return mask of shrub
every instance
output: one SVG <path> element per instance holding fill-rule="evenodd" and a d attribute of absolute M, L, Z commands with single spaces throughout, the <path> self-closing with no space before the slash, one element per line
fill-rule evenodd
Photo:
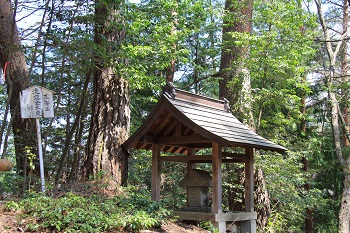
<path fill-rule="evenodd" d="M 162 203 L 151 201 L 148 194 L 144 192 L 128 192 L 123 195 L 115 197 L 106 197 L 98 195 L 84 196 L 69 192 L 62 197 L 56 198 L 50 197 L 43 195 L 35 194 L 18 202 L 8 202 L 7 206 L 8 210 L 14 209 L 22 211 L 23 217 L 28 219 L 31 222 L 25 226 L 31 231 L 38 232 L 48 231 L 53 232 L 97 232 L 122 230 L 137 231 L 154 227 L 160 226 L 162 221 L 169 213 L 164 207 Z"/>

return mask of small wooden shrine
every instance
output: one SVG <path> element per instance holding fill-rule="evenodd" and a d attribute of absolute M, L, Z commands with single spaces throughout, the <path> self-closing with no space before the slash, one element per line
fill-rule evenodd
<path fill-rule="evenodd" d="M 170 86 L 166 86 L 160 99 L 145 121 L 140 127 L 123 145 L 125 149 L 131 148 L 152 150 L 152 165 L 151 194 L 153 200 L 160 200 L 160 183 L 161 179 L 160 172 L 162 162 L 167 161 L 187 163 L 188 171 L 195 169 L 195 163 L 212 163 L 211 185 L 211 211 L 205 211 L 201 212 L 188 210 L 174 211 L 174 215 L 183 220 L 191 220 L 210 221 L 222 232 L 226 232 L 226 225 L 232 223 L 239 224 L 240 232 L 256 232 L 256 221 L 257 215 L 254 211 L 254 149 L 261 149 L 284 153 L 287 149 L 268 140 L 258 135 L 245 126 L 231 114 L 227 102 L 198 95 L 174 88 Z M 245 212 L 224 212 L 222 208 L 222 163 L 231 163 L 240 162 L 245 164 Z M 243 148 L 245 152 L 241 154 L 224 152 L 223 148 L 238 148 Z M 212 155 L 197 155 L 197 151 L 206 148 L 212 148 Z M 194 200 L 194 203 L 203 203 L 203 198 L 198 201 Z M 166 152 L 173 155 L 161 155 L 161 152 Z M 205 190 L 199 192 L 206 194 Z"/>

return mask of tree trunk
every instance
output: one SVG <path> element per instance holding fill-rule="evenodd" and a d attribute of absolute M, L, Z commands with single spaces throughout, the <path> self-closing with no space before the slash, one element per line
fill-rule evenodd
<path fill-rule="evenodd" d="M 109 183 L 117 186 L 126 184 L 127 172 L 127 164 L 128 154 L 121 146 L 124 141 L 128 138 L 130 126 L 130 108 L 129 89 L 127 81 L 114 72 L 112 65 L 116 63 L 115 58 L 110 58 L 107 61 L 105 57 L 96 56 L 96 66 L 93 83 L 94 95 L 88 145 L 87 157 L 84 166 L 86 178 L 92 175 L 96 175 L 99 173 L 108 179 Z M 112 2 L 108 5 L 101 1 L 96 1 L 95 12 L 95 44 L 99 46 L 101 50 L 105 52 L 105 56 L 110 56 L 113 52 L 112 47 L 119 45 L 124 38 L 125 33 L 122 18 L 117 9 L 122 9 L 123 2 Z M 111 27 L 117 23 L 124 29 L 118 31 Z"/>
<path fill-rule="evenodd" d="M 303 91 L 304 92 L 300 93 L 301 101 L 300 113 L 302 114 L 302 118 L 299 125 L 299 135 L 301 138 L 305 138 L 307 133 L 306 128 L 306 93 Z M 306 211 L 305 220 L 304 218 L 305 226 L 305 233 L 312 233 L 313 231 L 313 208 L 306 208 L 305 213 Z M 303 166 L 302 170 L 305 172 L 309 172 L 309 165 L 307 157 L 303 157 L 301 163 L 302 161 Z M 306 182 L 304 186 L 305 190 L 308 192 L 310 188 L 310 182 Z M 306 78 L 304 78 L 304 82 L 306 83 Z"/>
<path fill-rule="evenodd" d="M 345 169 L 344 170 L 345 174 L 344 175 L 344 184 L 342 196 L 341 205 L 339 215 L 339 228 L 338 232 L 341 233 L 349 233 L 350 223 L 350 171 L 349 167 Z"/>
<path fill-rule="evenodd" d="M 325 70 L 329 70 L 329 76 L 327 77 L 328 99 L 330 103 L 331 121 L 333 140 L 334 151 L 337 157 L 339 164 L 342 168 L 344 173 L 344 184 L 340 209 L 339 214 L 339 226 L 338 233 L 350 233 L 350 187 L 350 178 L 349 180 L 350 172 L 349 166 L 350 164 L 350 158 L 346 159 L 343 154 L 342 149 L 342 144 L 341 137 L 345 134 L 341 135 L 339 123 L 339 114 L 340 116 L 339 106 L 336 94 L 338 93 L 338 88 L 334 85 L 337 80 L 334 74 L 337 70 L 336 63 L 339 52 L 342 44 L 347 43 L 347 39 L 345 37 L 347 36 L 348 32 L 343 31 L 340 38 L 335 47 L 331 42 L 331 36 L 329 32 L 328 27 L 325 21 L 322 10 L 322 4 L 321 0 L 314 0 L 317 8 L 317 12 L 319 19 L 323 32 L 325 41 L 325 45 L 330 65 L 330 68 L 324 66 Z M 343 30 L 347 29 L 347 25 L 345 26 L 348 22 L 344 20 L 348 20 L 347 14 L 349 5 L 348 1 L 343 0 L 343 25 Z"/>
<path fill-rule="evenodd" d="M 21 91 L 29 86 L 29 82 L 28 71 L 24 55 L 20 48 L 21 48 L 21 44 L 17 28 L 15 22 L 15 18 L 10 1 L 6 0 L 0 0 L 0 62 L 2 69 L 6 66 L 6 81 L 8 92 L 12 87 L 12 94 L 9 98 L 11 116 L 12 120 L 12 128 L 14 136 L 17 172 L 25 178 L 28 173 L 27 165 L 26 146 L 33 154 L 36 150 L 35 135 L 36 137 L 35 128 L 35 122 L 31 119 L 21 119 L 20 111 L 19 96 Z"/>
<path fill-rule="evenodd" d="M 250 34 L 252 29 L 251 18 L 252 20 L 253 0 L 226 0 L 225 7 L 226 14 L 223 21 L 223 44 L 219 74 L 221 78 L 219 85 L 219 94 L 221 98 L 226 98 L 230 103 L 231 109 L 235 115 L 254 131 L 255 131 L 254 117 L 252 111 L 251 84 L 249 71 L 245 65 L 245 61 L 249 56 L 250 51 L 248 46 L 238 46 L 233 44 L 234 38 L 230 38 L 230 32 L 238 32 L 248 34 Z M 262 171 L 257 173 L 258 177 L 256 177 L 257 185 L 259 185 L 255 194 L 255 203 L 260 207 L 257 221 L 259 228 L 263 228 L 267 225 L 267 220 L 271 211 L 269 203 L 269 197 L 266 189 Z M 234 203 L 230 203 L 230 209 L 234 209 L 238 206 Z M 235 190 L 228 190 L 230 196 L 234 195 Z M 236 196 L 243 196 L 243 193 L 235 193 Z"/>
<path fill-rule="evenodd" d="M 173 55 L 169 65 L 166 70 L 166 81 L 169 82 L 173 82 L 174 80 L 175 66 L 176 62 L 175 55 L 176 47 L 176 43 L 174 43 L 172 47 L 173 47 L 173 51 L 172 49 Z M 170 36 L 174 35 L 176 32 L 176 27 L 178 23 L 177 16 L 177 9 L 173 9 L 171 12 L 171 14 L 173 18 L 173 26 L 170 31 Z"/>
<path fill-rule="evenodd" d="M 219 72 L 221 79 L 219 85 L 219 96 L 225 98 L 229 101 L 234 114 L 246 123 L 251 129 L 255 128 L 251 108 L 251 96 L 250 91 L 251 91 L 249 71 L 244 63 L 249 56 L 249 46 L 238 46 L 233 43 L 234 39 L 230 34 L 232 32 L 238 32 L 247 34 L 251 34 L 252 27 L 251 18 L 252 20 L 253 0 L 226 0 L 225 9 L 226 14 L 223 21 L 223 45 Z"/>
<path fill-rule="evenodd" d="M 266 227 L 268 223 L 268 219 L 271 213 L 270 201 L 268 192 L 265 181 L 264 176 L 262 169 L 259 168 L 255 170 L 254 178 L 255 194 L 254 192 L 255 211 L 257 212 L 258 216 L 257 220 L 257 224 L 263 231 L 265 227 Z"/>
<path fill-rule="evenodd" d="M 65 164 L 66 159 L 68 156 L 73 138 L 73 137 L 76 132 L 76 130 L 81 122 L 81 119 L 84 119 L 83 116 L 84 111 L 86 103 L 88 84 L 89 86 L 91 73 L 89 70 L 86 75 L 83 88 L 83 92 L 82 99 L 80 99 L 79 103 L 79 107 L 77 113 L 76 113 L 74 121 L 68 132 L 66 132 L 66 138 L 64 147 L 61 156 L 55 178 L 55 184 L 57 184 L 62 174 L 63 168 Z M 74 164 L 73 162 L 71 170 L 76 170 L 73 167 L 75 163 Z"/>
<path fill-rule="evenodd" d="M 350 171 L 349 166 L 350 162 L 350 158 L 347 160 L 343 157 L 341 143 L 341 136 L 339 128 L 338 117 L 339 119 L 338 112 L 338 106 L 336 96 L 333 91 L 329 90 L 328 93 L 330 101 L 331 107 L 331 118 L 333 137 L 334 149 L 340 165 L 343 167 L 344 175 L 344 184 L 339 214 L 339 226 L 338 233 L 349 233 L 350 231 L 350 175 Z"/>
<path fill-rule="evenodd" d="M 313 231 L 313 209 L 309 208 L 306 209 L 306 214 L 304 222 L 305 222 L 305 233 L 312 233 Z M 302 158 L 303 167 L 303 171 L 308 172 L 309 170 L 308 161 L 309 160 L 305 157 Z M 308 181 L 304 186 L 306 191 L 309 191 L 310 187 L 310 183 Z"/>
<path fill-rule="evenodd" d="M 350 142 L 348 139 L 347 134 L 349 134 L 349 119 L 348 98 L 343 98 L 341 103 L 343 120 L 345 124 L 343 127 L 343 146 L 347 147 L 350 146 Z M 347 84 L 349 79 L 348 76 L 348 63 L 347 65 L 348 59 L 348 44 L 349 43 L 345 42 L 341 45 L 340 53 L 341 61 L 341 77 L 342 83 Z M 348 10 L 349 6 L 347 0 L 343 0 L 343 17 L 342 28 L 343 32 L 347 32 L 348 30 L 349 14 Z M 347 87 L 343 87 L 341 90 L 342 96 L 348 96 L 349 92 Z"/>

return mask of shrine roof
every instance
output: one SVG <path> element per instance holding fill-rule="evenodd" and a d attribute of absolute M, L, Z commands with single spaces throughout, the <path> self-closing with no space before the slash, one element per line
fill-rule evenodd
<path fill-rule="evenodd" d="M 254 132 L 242 123 L 230 112 L 227 101 L 215 99 L 195 94 L 174 88 L 168 88 L 163 94 L 156 105 L 150 113 L 147 118 L 139 128 L 123 145 L 125 149 L 133 148 L 151 150 L 153 144 L 161 144 L 161 151 L 174 153 L 187 154 L 190 148 L 198 149 L 211 148 L 213 143 L 217 143 L 224 147 L 232 147 L 251 148 L 269 150 L 284 153 L 287 149 L 264 138 Z"/>

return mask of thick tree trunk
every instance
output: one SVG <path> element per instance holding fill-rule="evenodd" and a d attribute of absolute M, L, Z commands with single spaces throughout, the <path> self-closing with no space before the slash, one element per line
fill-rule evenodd
<path fill-rule="evenodd" d="M 233 43 L 234 38 L 232 38 L 230 32 L 238 32 L 247 34 L 251 34 L 252 26 L 251 22 L 253 6 L 253 0 L 226 0 L 225 7 L 225 15 L 223 23 L 223 43 L 221 57 L 220 69 L 219 74 L 221 78 L 219 85 L 219 94 L 221 98 L 226 98 L 230 103 L 231 109 L 235 115 L 254 131 L 255 131 L 254 117 L 252 111 L 251 84 L 249 71 L 245 64 L 245 60 L 249 58 L 249 46 L 238 46 Z M 257 221 L 259 228 L 265 228 L 270 212 L 270 209 L 269 197 L 266 188 L 262 171 L 255 174 L 258 175 L 256 179 L 258 187 L 255 196 L 255 203 L 260 207 Z M 243 193 L 235 193 L 236 190 L 229 190 L 229 194 L 233 200 L 232 195 L 243 196 Z M 230 202 L 230 209 L 242 208 L 236 203 Z M 238 175 L 241 172 L 237 170 Z"/>
<path fill-rule="evenodd" d="M 96 71 L 94 103 L 90 134 L 89 143 L 89 156 L 86 176 L 95 174 L 102 172 L 107 177 L 112 179 L 117 185 L 123 185 L 126 183 L 127 173 L 127 152 L 122 149 L 121 144 L 128 138 L 129 134 L 130 117 L 128 84 L 124 79 L 115 77 L 115 76 L 110 67 L 105 69 Z"/>
<path fill-rule="evenodd" d="M 229 100 L 231 105 L 237 103 L 239 96 L 238 90 L 242 90 L 242 82 L 239 80 L 235 80 L 235 77 L 237 77 L 239 64 L 238 63 L 247 56 L 247 47 L 242 48 L 235 46 L 232 42 L 229 32 L 246 32 L 250 33 L 251 29 L 251 25 L 250 21 L 252 14 L 251 12 L 252 8 L 243 8 L 243 2 L 250 2 L 252 1 L 240 0 L 226 0 L 225 7 L 225 14 L 223 22 L 222 39 L 222 49 L 219 74 L 221 78 L 219 85 L 219 93 L 220 97 L 224 97 Z M 242 4 L 238 4 L 239 1 Z M 239 20 L 238 18 L 243 18 Z"/>
<path fill-rule="evenodd" d="M 121 145 L 129 137 L 130 121 L 130 103 L 128 82 L 114 72 L 111 66 L 114 63 L 113 58 L 106 60 L 98 56 L 96 58 L 96 68 L 94 78 L 94 97 L 88 146 L 87 158 L 84 165 L 86 177 L 100 173 L 105 178 L 114 185 L 125 185 L 127 176 L 127 163 L 128 155 Z M 113 54 L 112 46 L 117 46 L 124 39 L 125 29 L 118 31 L 110 25 L 118 23 L 123 27 L 123 22 L 117 9 L 121 9 L 122 1 L 118 3 L 112 2 L 108 5 L 97 0 L 95 16 L 96 17 L 95 34 L 95 44 L 104 49 L 107 56 Z"/>
<path fill-rule="evenodd" d="M 223 45 L 220 64 L 220 68 L 219 72 L 221 79 L 219 83 L 219 94 L 221 98 L 226 98 L 230 103 L 231 108 L 234 114 L 242 121 L 253 130 L 255 130 L 255 126 L 254 119 L 251 108 L 252 107 L 251 92 L 251 83 L 249 71 L 244 62 L 249 56 L 249 46 L 238 46 L 233 43 L 234 37 L 233 39 L 229 32 L 237 32 L 250 34 L 252 29 L 252 25 L 251 21 L 252 17 L 253 4 L 253 0 L 227 0 L 225 6 L 226 15 L 223 22 Z"/>
<path fill-rule="evenodd" d="M 11 2 L 8 0 L 0 0 L 0 62 L 2 69 L 6 66 L 6 82 L 8 90 L 12 89 L 12 93 L 9 97 L 10 109 L 12 120 L 12 127 L 14 136 L 17 170 L 19 174 L 25 177 L 29 171 L 27 168 L 26 146 L 33 154 L 36 147 L 35 138 L 36 137 L 35 130 L 35 123 L 33 120 L 21 119 L 20 111 L 19 96 L 21 91 L 29 86 L 29 81 L 28 72 L 24 55 L 20 48 L 21 48 L 21 44 L 14 18 L 14 15 L 12 11 Z"/>

